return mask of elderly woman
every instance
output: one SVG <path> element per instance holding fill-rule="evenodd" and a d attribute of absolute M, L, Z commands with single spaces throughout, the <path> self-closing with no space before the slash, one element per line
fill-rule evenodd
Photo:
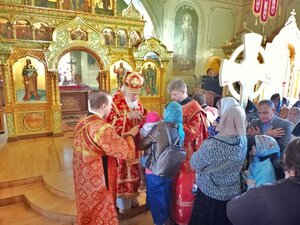
<path fill-rule="evenodd" d="M 192 167 L 197 173 L 197 182 L 198 188 L 194 205 L 192 216 L 189 224 L 206 225 L 226 225 L 230 223 L 226 215 L 226 205 L 229 200 L 241 193 L 240 174 L 247 151 L 247 144 L 245 122 L 245 112 L 239 105 L 233 104 L 231 107 L 224 110 L 225 104 L 221 105 L 221 121 L 217 128 L 219 131 L 218 135 L 205 140 L 198 151 L 193 154 L 190 163 Z"/>
<path fill-rule="evenodd" d="M 283 162 L 285 170 L 285 179 L 281 180 L 274 184 L 251 189 L 242 195 L 229 201 L 227 205 L 227 215 L 233 225 L 263 225 L 267 224 L 278 225 L 294 225 L 299 224 L 300 216 L 299 217 L 300 197 L 300 152 L 300 138 L 297 138 L 288 144 L 284 152 Z"/>
<path fill-rule="evenodd" d="M 158 157 L 169 145 L 168 136 L 165 129 L 167 128 L 171 137 L 172 143 L 178 138 L 181 145 L 183 144 L 184 138 L 184 134 L 182 122 L 182 108 L 180 104 L 176 102 L 170 102 L 167 106 L 164 112 L 164 122 L 156 124 L 146 137 L 142 141 L 139 148 L 140 150 L 144 150 L 147 152 L 144 154 L 152 154 L 146 151 L 153 151 L 154 158 L 158 158 Z M 149 205 L 153 220 L 156 225 L 160 225 L 164 224 L 169 221 L 170 213 L 171 194 L 173 177 L 164 177 L 154 174 L 155 171 L 152 171 L 146 168 L 146 177 L 147 197 L 147 201 Z M 154 163 L 153 168 L 158 166 Z"/>
<path fill-rule="evenodd" d="M 287 120 L 293 123 L 293 129 L 291 133 L 291 138 L 292 140 L 300 136 L 300 109 L 297 107 L 293 107 L 289 110 Z"/>

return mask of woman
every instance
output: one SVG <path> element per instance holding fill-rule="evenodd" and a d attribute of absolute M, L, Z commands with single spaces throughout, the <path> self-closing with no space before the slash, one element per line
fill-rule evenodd
<path fill-rule="evenodd" d="M 285 170 L 285 179 L 281 180 L 274 184 L 251 189 L 244 194 L 231 200 L 227 205 L 227 215 L 233 225 L 263 225 L 267 224 L 278 225 L 298 225 L 300 220 L 299 208 L 300 206 L 300 150 L 300 138 L 297 138 L 289 143 L 286 148 L 283 159 L 283 163 Z"/>
<path fill-rule="evenodd" d="M 234 105 L 224 111 L 224 104 L 221 103 L 221 121 L 217 128 L 219 134 L 204 141 L 198 151 L 193 154 L 190 161 L 192 168 L 197 172 L 197 182 L 198 188 L 191 219 L 189 224 L 206 225 L 226 225 L 230 223 L 226 215 L 226 205 L 229 200 L 241 193 L 240 185 L 240 171 L 243 165 L 247 150 L 247 143 L 245 127 L 245 111 L 238 105 Z"/>
<path fill-rule="evenodd" d="M 164 122 L 158 124 L 154 126 L 150 132 L 142 141 L 139 147 L 140 150 L 146 150 L 152 149 L 153 153 L 156 157 L 166 149 L 169 145 L 168 137 L 165 129 L 167 128 L 170 134 L 171 139 L 173 143 L 179 136 L 179 141 L 182 146 L 184 139 L 184 133 L 182 123 L 182 108 L 180 104 L 176 102 L 170 102 L 167 106 L 164 112 Z M 153 220 L 156 225 L 160 225 L 164 224 L 169 221 L 170 213 L 171 194 L 172 186 L 172 178 L 158 176 L 154 174 L 148 169 L 146 169 L 146 179 L 147 197 L 147 201 L 149 205 Z"/>
<path fill-rule="evenodd" d="M 217 106 L 219 116 L 213 121 L 212 125 L 208 127 L 208 131 L 209 137 L 210 137 L 214 136 L 218 134 L 218 132 L 216 129 L 219 123 L 220 123 L 221 115 L 225 113 L 225 111 L 233 106 L 239 106 L 238 102 L 233 98 L 231 97 L 226 97 L 219 99 L 216 103 L 216 108 Z"/>
<path fill-rule="evenodd" d="M 278 160 L 280 156 L 280 150 L 279 146 L 274 138 L 266 135 L 255 135 L 255 144 L 252 148 L 252 151 L 250 152 L 251 158 L 251 162 L 248 170 L 244 172 L 246 177 L 246 182 L 248 189 L 270 183 L 275 183 L 276 181 L 275 167 L 272 163 Z"/>

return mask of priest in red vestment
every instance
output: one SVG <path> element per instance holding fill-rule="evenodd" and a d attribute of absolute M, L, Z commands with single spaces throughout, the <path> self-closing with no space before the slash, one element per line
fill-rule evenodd
<path fill-rule="evenodd" d="M 143 85 L 144 81 L 143 77 L 137 72 L 133 72 L 127 74 L 124 79 L 124 83 L 121 89 L 117 90 L 113 97 L 113 106 L 111 111 L 108 117 L 108 122 L 117 130 L 118 134 L 122 135 L 124 133 L 129 131 L 134 126 L 142 124 L 146 115 L 146 111 L 143 107 L 141 103 L 139 102 L 138 97 L 140 90 Z M 138 189 L 140 181 L 139 157 L 137 152 L 134 160 L 124 160 L 120 159 L 118 166 L 117 189 L 117 206 L 119 209 L 120 213 L 125 213 L 130 212 L 131 208 L 138 205 L 137 197 L 138 195 Z M 136 145 L 138 144 L 139 138 L 135 138 Z"/>
<path fill-rule="evenodd" d="M 179 102 L 182 106 L 183 116 L 183 126 L 185 134 L 184 145 L 187 154 L 184 162 L 181 166 L 180 170 L 178 174 L 174 179 L 174 183 L 172 197 L 172 203 L 173 201 L 171 212 L 172 216 L 172 220 L 177 224 L 188 224 L 190 219 L 194 202 L 194 196 L 192 192 L 193 185 L 195 181 L 195 172 L 191 168 L 190 164 L 190 160 L 192 153 L 198 150 L 200 146 L 204 139 L 208 138 L 206 120 L 206 115 L 204 111 L 200 105 L 194 100 L 188 96 L 187 91 L 187 87 L 184 81 L 180 79 L 176 78 L 168 84 L 168 92 L 171 96 L 172 100 Z"/>
<path fill-rule="evenodd" d="M 115 204 L 116 200 L 117 172 L 117 162 L 116 158 L 125 159 L 130 159 L 135 157 L 135 147 L 133 138 L 138 132 L 138 125 L 123 135 L 126 139 L 120 136 L 112 126 L 107 123 L 105 119 L 111 110 L 112 98 L 107 92 L 101 92 L 93 93 L 89 100 L 90 104 L 90 112 L 79 120 L 75 128 L 74 133 L 73 177 L 74 175 L 75 193 L 78 216 L 78 225 L 95 225 L 106 224 L 119 225 Z"/>

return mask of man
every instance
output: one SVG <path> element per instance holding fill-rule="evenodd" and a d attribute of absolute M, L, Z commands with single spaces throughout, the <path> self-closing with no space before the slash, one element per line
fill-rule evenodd
<path fill-rule="evenodd" d="M 207 71 L 207 75 L 200 77 L 201 88 L 205 90 L 211 91 L 217 94 L 218 95 L 222 96 L 222 93 L 223 89 L 220 85 L 219 82 L 219 78 L 218 74 L 215 73 L 212 68 L 209 68 Z"/>
<path fill-rule="evenodd" d="M 119 68 L 116 68 L 115 65 L 113 70 L 115 74 L 116 72 L 117 80 L 118 88 L 122 87 L 123 83 L 123 80 L 126 73 L 126 69 L 124 67 L 122 62 L 121 61 Z"/>
<path fill-rule="evenodd" d="M 34 100 L 40 100 L 40 98 L 37 92 L 37 78 L 38 74 L 37 74 L 36 70 L 32 64 L 30 59 L 26 59 L 26 65 L 24 66 L 22 71 L 23 81 L 25 89 L 25 94 L 23 98 L 24 101 L 28 101 L 30 100 L 32 96 L 36 99 Z"/>
<path fill-rule="evenodd" d="M 259 117 L 259 119 L 252 120 L 249 127 L 247 132 L 248 136 L 249 143 L 253 143 L 254 137 L 256 135 L 265 134 L 275 138 L 280 148 L 281 152 L 283 151 L 285 147 L 288 143 L 290 141 L 292 128 L 292 124 L 286 120 L 280 118 L 275 115 L 276 112 L 274 104 L 271 100 L 263 100 L 259 102 L 257 109 Z"/>
<path fill-rule="evenodd" d="M 115 128 L 120 135 L 124 133 L 129 131 L 133 126 L 139 125 L 143 122 L 146 115 L 146 111 L 138 100 L 138 96 L 141 88 L 143 86 L 144 80 L 140 74 L 136 72 L 133 72 L 126 75 L 124 79 L 124 84 L 121 89 L 117 90 L 113 97 L 113 107 L 109 115 L 108 120 Z M 117 189 L 117 205 L 119 209 L 120 213 L 126 213 L 131 211 L 131 207 L 138 206 L 137 198 L 140 179 L 139 166 L 139 158 L 137 153 L 135 160 L 127 161 L 129 160 L 119 160 L 118 174 L 117 181 L 118 184 Z M 138 142 L 138 138 L 134 141 Z"/>
<path fill-rule="evenodd" d="M 292 124 L 286 120 L 280 118 L 275 115 L 276 112 L 274 104 L 271 100 L 263 100 L 259 102 L 257 109 L 258 113 L 259 119 L 252 120 L 249 127 L 247 132 L 248 136 L 248 149 L 251 149 L 252 145 L 254 145 L 254 139 L 255 135 L 259 135 L 262 134 L 270 136 L 274 138 L 279 146 L 281 152 L 282 152 L 291 139 Z M 283 169 L 280 165 L 278 158 L 277 158 L 276 154 L 270 158 L 275 168 L 276 176 L 277 180 L 284 177 Z"/>
<path fill-rule="evenodd" d="M 90 106 L 90 112 L 78 121 L 74 131 L 74 149 L 73 166 L 75 189 L 78 217 L 78 225 L 87 224 L 92 225 L 109 224 L 118 225 L 118 220 L 115 208 L 116 194 L 116 189 L 117 163 L 116 158 L 127 159 L 135 158 L 135 148 L 133 138 L 138 132 L 138 126 L 127 132 L 122 135 L 127 138 L 125 139 L 118 135 L 114 128 L 105 121 L 111 109 L 112 101 L 112 97 L 106 92 L 103 91 L 92 94 L 89 100 Z"/>
<path fill-rule="evenodd" d="M 192 193 L 192 188 L 195 181 L 195 172 L 191 168 L 189 161 L 192 153 L 198 150 L 203 140 L 207 138 L 207 134 L 206 117 L 205 113 L 199 104 L 194 100 L 189 97 L 187 93 L 187 87 L 184 81 L 177 78 L 169 83 L 167 88 L 168 92 L 171 96 L 172 100 L 176 101 L 182 105 L 183 117 L 183 126 L 185 134 L 184 145 L 187 155 L 186 159 L 182 165 L 179 172 L 178 176 L 174 178 L 174 182 L 172 212 L 172 218 L 175 223 L 182 224 L 188 224 L 192 211 L 194 199 L 194 195 Z"/>

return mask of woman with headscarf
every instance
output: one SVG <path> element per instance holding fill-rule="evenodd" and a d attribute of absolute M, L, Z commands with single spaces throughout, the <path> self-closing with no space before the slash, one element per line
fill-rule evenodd
<path fill-rule="evenodd" d="M 237 225 L 264 225 L 268 224 L 277 225 L 298 225 L 300 220 L 299 210 L 300 204 L 300 148 L 300 138 L 296 138 L 287 145 L 284 152 L 284 156 L 282 161 L 285 171 L 285 178 L 271 185 L 264 185 L 260 187 L 253 188 L 240 196 L 233 199 L 227 204 L 227 214 L 232 224 Z"/>
<path fill-rule="evenodd" d="M 182 108 L 180 104 L 176 102 L 170 102 L 167 106 L 164 112 L 164 118 L 163 122 L 159 123 L 153 127 L 149 134 L 143 139 L 138 149 L 147 151 L 151 150 L 155 158 L 156 158 L 169 146 L 169 142 L 167 134 L 165 129 L 167 128 L 171 137 L 172 143 L 179 137 L 179 142 L 182 146 L 184 139 L 184 133 L 182 123 Z M 173 178 L 167 177 L 163 177 L 155 175 L 150 169 L 146 169 L 146 178 L 147 198 L 147 202 L 149 205 L 153 220 L 156 225 L 160 225 L 164 224 L 169 221 L 170 213 L 170 209 L 172 184 Z M 151 154 L 151 152 L 146 152 L 143 154 Z"/>
<path fill-rule="evenodd" d="M 248 186 L 248 189 L 260 186 L 264 184 L 271 183 L 276 183 L 276 178 L 275 169 L 272 163 L 273 159 L 271 158 L 275 158 L 278 160 L 280 156 L 280 149 L 275 139 L 269 136 L 265 135 L 255 135 L 255 144 L 250 154 L 252 158 L 250 165 L 247 171 L 245 171 L 246 178 L 246 182 Z"/>
<path fill-rule="evenodd" d="M 219 132 L 216 136 L 211 137 L 203 142 L 199 150 L 193 154 L 190 163 L 192 167 L 197 173 L 197 183 L 198 187 L 192 215 L 189 224 L 206 225 L 225 225 L 230 224 L 226 214 L 226 205 L 229 200 L 241 193 L 241 187 L 240 174 L 247 151 L 247 145 L 245 121 L 245 111 L 240 106 L 235 104 L 229 107 L 221 103 L 221 121 L 217 128 Z"/>
<path fill-rule="evenodd" d="M 219 131 L 216 130 L 217 127 L 220 122 L 221 116 L 221 115 L 225 113 L 225 111 L 232 107 L 233 106 L 237 106 L 239 105 L 237 101 L 234 98 L 230 97 L 226 97 L 219 99 L 216 103 L 216 107 L 218 108 L 218 112 L 219 116 L 217 117 L 215 121 L 213 121 L 212 125 L 208 127 L 208 133 L 209 137 L 211 137 L 217 135 Z"/>

